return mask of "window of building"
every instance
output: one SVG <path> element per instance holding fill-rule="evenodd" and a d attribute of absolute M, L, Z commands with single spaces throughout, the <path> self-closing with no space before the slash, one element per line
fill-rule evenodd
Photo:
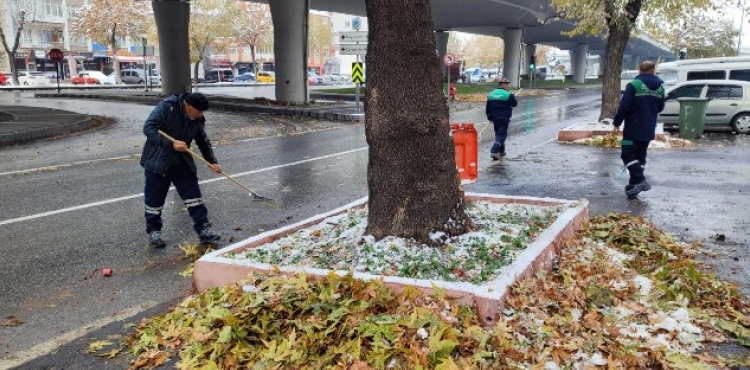
<path fill-rule="evenodd" d="M 68 5 L 68 16 L 74 18 L 76 17 L 78 12 L 80 11 L 82 7 L 80 6 L 72 5 Z"/>
<path fill-rule="evenodd" d="M 328 56 L 328 51 L 329 50 L 325 49 L 323 51 L 323 57 L 327 58 Z"/>
<path fill-rule="evenodd" d="M 230 45 L 229 50 L 230 55 L 238 55 L 237 45 Z"/>
<path fill-rule="evenodd" d="M 243 55 L 247 56 L 251 56 L 252 54 L 252 50 L 250 45 L 243 45 Z"/>
<path fill-rule="evenodd" d="M 61 17 L 63 15 L 62 6 L 62 0 L 43 0 L 44 14 L 51 16 Z"/>
<path fill-rule="evenodd" d="M 20 36 L 20 44 L 24 44 L 28 45 L 33 44 L 33 38 L 32 31 L 30 30 L 23 30 Z"/>

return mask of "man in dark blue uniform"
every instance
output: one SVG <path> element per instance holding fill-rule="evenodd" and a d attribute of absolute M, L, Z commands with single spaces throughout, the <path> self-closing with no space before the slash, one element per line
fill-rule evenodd
<path fill-rule="evenodd" d="M 628 197 L 634 197 L 641 192 L 650 190 L 651 186 L 647 181 L 644 175 L 644 167 L 646 163 L 647 149 L 650 143 L 655 137 L 655 131 L 658 114 L 664 109 L 664 99 L 665 93 L 662 80 L 655 75 L 655 66 L 653 62 L 645 61 L 639 67 L 639 75 L 632 81 L 628 83 L 613 122 L 616 132 L 624 121 L 625 125 L 623 132 L 621 159 L 628 170 L 630 175 L 629 183 L 625 188 L 625 192 Z"/>
<path fill-rule="evenodd" d="M 498 160 L 505 155 L 505 141 L 507 137 L 508 126 L 512 115 L 512 109 L 517 106 L 517 101 L 513 93 L 508 90 L 509 82 L 506 78 L 502 78 L 499 82 L 499 87 L 488 94 L 486 106 L 486 115 L 488 120 L 493 122 L 495 136 L 495 140 L 490 150 L 490 155 L 493 160 Z"/>
<path fill-rule="evenodd" d="M 155 248 L 164 248 L 166 244 L 161 236 L 162 220 L 161 215 L 169 187 L 172 183 L 184 202 L 193 221 L 193 227 L 199 237 L 201 243 L 211 243 L 219 240 L 220 236 L 212 231 L 208 218 L 208 211 L 204 204 L 198 183 L 197 170 L 192 157 L 187 149 L 194 140 L 206 160 L 211 163 L 210 170 L 215 173 L 221 173 L 221 169 L 214 155 L 210 141 L 205 133 L 205 119 L 202 113 L 209 109 L 209 102 L 205 95 L 198 93 L 169 96 L 154 108 L 144 124 L 143 132 L 147 138 L 140 163 L 145 170 L 145 209 L 146 231 L 149 235 L 149 244 Z M 173 142 L 159 134 L 159 129 L 174 138 Z"/>

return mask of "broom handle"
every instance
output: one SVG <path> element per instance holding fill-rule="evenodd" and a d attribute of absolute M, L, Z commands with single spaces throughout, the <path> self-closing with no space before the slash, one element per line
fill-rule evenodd
<path fill-rule="evenodd" d="M 222 170 L 220 173 L 227 178 L 251 194 L 256 194 L 252 190 Z M 214 165 L 209 162 L 200 155 L 192 150 L 188 146 L 187 150 L 192 156 L 198 159 L 208 166 L 210 167 Z M 173 143 L 175 142 L 175 139 L 161 130 L 158 130 L 159 134 L 163 136 Z"/>

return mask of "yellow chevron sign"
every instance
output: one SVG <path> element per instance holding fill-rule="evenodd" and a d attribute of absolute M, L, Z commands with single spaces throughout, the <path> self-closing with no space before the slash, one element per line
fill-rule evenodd
<path fill-rule="evenodd" d="M 352 81 L 356 83 L 364 83 L 363 64 L 362 62 L 355 62 L 353 63 L 352 64 Z"/>

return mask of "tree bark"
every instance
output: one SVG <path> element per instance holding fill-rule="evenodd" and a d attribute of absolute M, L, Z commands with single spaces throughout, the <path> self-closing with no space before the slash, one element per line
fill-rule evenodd
<path fill-rule="evenodd" d="M 369 197 L 368 233 L 379 239 L 389 236 L 412 238 L 421 243 L 438 244 L 429 237 L 432 232 L 442 231 L 450 235 L 459 235 L 471 229 L 473 225 L 465 210 L 465 204 L 455 161 L 455 152 L 448 119 L 448 109 L 442 89 L 441 72 L 437 55 L 429 0 L 366 0 L 369 29 L 369 40 L 366 58 L 367 83 L 365 96 L 366 138 L 369 145 L 368 179 Z"/>
<path fill-rule="evenodd" d="M 610 17 L 606 18 L 608 30 L 607 40 L 607 44 L 605 48 L 605 64 L 602 91 L 602 105 L 599 118 L 600 121 L 606 118 L 613 119 L 619 106 L 620 96 L 620 78 L 624 53 L 631 34 L 631 30 L 634 28 L 644 0 L 627 0 L 624 11 L 620 17 Z M 615 7 L 618 6 L 615 1 L 609 1 L 605 3 L 605 13 L 611 15 L 616 14 Z"/>
<path fill-rule="evenodd" d="M 616 26 L 609 28 L 609 34 L 605 51 L 605 62 L 602 90 L 602 105 L 600 113 L 599 121 L 608 118 L 613 119 L 619 106 L 620 96 L 620 78 L 624 53 L 630 34 L 630 30 L 626 27 L 620 27 Z"/>

